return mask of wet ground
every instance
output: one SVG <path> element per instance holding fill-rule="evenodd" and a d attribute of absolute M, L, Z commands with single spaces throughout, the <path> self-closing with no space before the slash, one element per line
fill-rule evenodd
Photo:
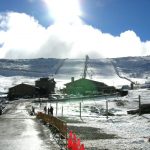
<path fill-rule="evenodd" d="M 46 127 L 36 120 L 34 116 L 30 116 L 27 110 L 26 109 L 26 105 L 30 102 L 15 101 L 14 103 L 8 104 L 7 109 L 4 114 L 0 116 L 0 149 L 5 150 L 58 150 L 60 149 L 52 137 L 50 132 Z"/>

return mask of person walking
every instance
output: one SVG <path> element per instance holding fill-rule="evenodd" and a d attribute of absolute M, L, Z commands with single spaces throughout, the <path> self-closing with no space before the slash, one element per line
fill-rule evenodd
<path fill-rule="evenodd" d="M 44 109 L 45 115 L 47 113 L 47 109 L 45 105 Z"/>
<path fill-rule="evenodd" d="M 35 115 L 35 109 L 32 105 L 32 115 Z"/>
<path fill-rule="evenodd" d="M 50 113 L 50 108 L 48 108 L 48 116 Z"/>
<path fill-rule="evenodd" d="M 51 105 L 50 109 L 50 113 L 53 117 L 53 107 Z"/>

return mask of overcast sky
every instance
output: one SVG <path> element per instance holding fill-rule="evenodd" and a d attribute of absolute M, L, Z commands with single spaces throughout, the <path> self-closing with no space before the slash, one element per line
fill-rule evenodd
<path fill-rule="evenodd" d="M 138 56 L 143 56 L 150 55 L 150 21 L 149 17 L 150 11 L 150 0 L 0 0 L 0 58 L 37 58 L 41 57 L 48 58 L 83 58 L 87 54 L 92 58 L 97 58 L 104 57 L 111 58 L 115 57 Z"/>

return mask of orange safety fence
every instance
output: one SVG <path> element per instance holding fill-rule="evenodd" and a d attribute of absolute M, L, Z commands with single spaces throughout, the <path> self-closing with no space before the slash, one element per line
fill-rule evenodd
<path fill-rule="evenodd" d="M 58 130 L 61 134 L 66 140 L 66 149 L 71 150 L 85 150 L 84 144 L 81 144 L 80 139 L 76 137 L 76 134 L 72 132 L 72 130 L 70 131 L 68 135 L 69 135 L 67 139 L 67 123 L 61 120 L 60 119 L 50 115 L 45 114 L 41 112 L 38 112 L 37 114 L 37 118 L 40 119 L 42 119 L 44 122 L 49 124 L 58 129 Z"/>
<path fill-rule="evenodd" d="M 58 129 L 58 130 L 65 139 L 67 139 L 67 123 L 58 118 L 54 117 L 55 116 L 45 114 L 41 112 L 38 112 L 37 114 L 37 118 L 42 119 L 44 122 L 49 124 Z"/>

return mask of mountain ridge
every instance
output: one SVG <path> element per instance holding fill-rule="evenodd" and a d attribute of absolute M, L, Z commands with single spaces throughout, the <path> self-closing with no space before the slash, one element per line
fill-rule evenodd
<path fill-rule="evenodd" d="M 74 79 L 78 79 L 82 77 L 84 68 L 85 59 L 69 59 L 47 58 L 37 58 L 35 59 L 0 59 L 0 91 L 5 91 L 10 87 L 23 82 L 26 83 L 34 84 L 34 81 L 39 78 L 44 77 L 51 77 L 55 78 L 58 82 L 65 80 L 65 82 L 69 82 L 72 76 L 76 78 Z M 87 78 L 88 78 L 99 81 L 106 82 L 112 79 L 108 84 L 111 85 L 120 84 L 126 84 L 126 83 L 130 84 L 129 80 L 134 81 L 135 81 L 139 78 L 144 80 L 150 77 L 150 56 L 143 56 L 141 57 L 135 57 L 109 58 L 89 59 L 88 61 Z M 125 83 L 124 82 L 126 77 L 127 78 L 130 79 Z M 119 77 L 123 77 L 122 81 Z M 121 80 L 118 82 L 117 84 L 117 80 Z"/>
<path fill-rule="evenodd" d="M 84 59 L 68 59 L 48 58 L 38 58 L 34 59 L 0 59 L 0 75 L 8 77 L 11 76 L 23 76 L 36 77 L 47 76 L 57 74 L 59 74 L 62 67 L 69 70 L 69 68 L 75 69 L 74 72 L 76 71 L 77 67 L 81 66 L 84 67 Z M 109 67 L 112 65 L 120 72 L 130 77 L 137 78 L 139 77 L 142 78 L 150 75 L 150 56 L 141 56 L 139 57 L 131 57 L 109 58 L 89 59 L 88 65 L 90 69 L 107 69 L 103 67 Z M 80 67 L 80 71 L 84 70 Z M 65 62 L 68 61 L 68 63 Z M 64 73 L 66 73 L 65 70 Z M 109 75 L 110 71 L 108 74 Z"/>

